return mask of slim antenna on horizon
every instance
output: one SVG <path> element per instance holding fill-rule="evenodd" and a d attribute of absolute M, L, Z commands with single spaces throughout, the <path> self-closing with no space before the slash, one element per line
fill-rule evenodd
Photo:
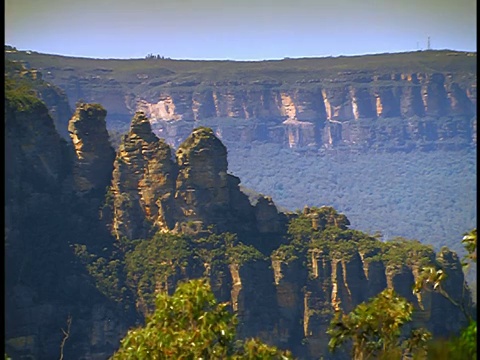
<path fill-rule="evenodd" d="M 430 43 L 430 36 L 428 36 L 427 41 L 427 50 L 431 50 Z"/>

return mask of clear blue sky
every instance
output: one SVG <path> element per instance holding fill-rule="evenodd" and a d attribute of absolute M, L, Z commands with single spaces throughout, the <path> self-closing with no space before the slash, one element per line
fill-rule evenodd
<path fill-rule="evenodd" d="M 5 43 L 18 49 L 73 56 L 104 58 L 142 58 L 149 53 L 158 54 L 176 59 L 217 59 L 250 60 L 348 55 L 411 51 L 426 48 L 428 35 L 432 49 L 447 49 L 476 52 L 476 0 L 232 0 L 76 0 L 5 0 Z"/>

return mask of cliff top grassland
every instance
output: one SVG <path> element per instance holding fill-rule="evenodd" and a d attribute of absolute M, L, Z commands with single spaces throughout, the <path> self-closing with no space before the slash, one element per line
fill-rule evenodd
<path fill-rule="evenodd" d="M 45 72 L 47 77 L 50 70 L 60 71 L 61 77 L 56 81 L 67 82 L 70 76 L 83 76 L 88 75 L 94 78 L 112 79 L 129 85 L 132 89 L 150 77 L 156 78 L 156 82 L 161 86 L 178 85 L 188 87 L 195 86 L 202 82 L 219 82 L 228 81 L 231 85 L 236 81 L 261 84 L 270 82 L 273 87 L 285 83 L 310 83 L 348 79 L 354 82 L 363 82 L 362 74 L 371 73 L 382 75 L 393 73 L 450 72 L 454 73 L 458 72 L 467 78 L 476 76 L 476 53 L 471 53 L 446 50 L 432 50 L 389 54 L 391 53 L 359 56 L 347 56 L 316 58 L 308 58 L 256 61 L 197 60 L 153 59 L 96 59 L 44 54 L 32 51 L 7 50 L 5 55 L 7 59 L 25 62 Z"/>

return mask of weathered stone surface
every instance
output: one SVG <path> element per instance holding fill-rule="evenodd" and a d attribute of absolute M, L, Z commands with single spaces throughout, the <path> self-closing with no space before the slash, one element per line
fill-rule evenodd
<path fill-rule="evenodd" d="M 442 116 L 453 117 L 463 116 L 471 118 L 474 114 L 474 92 L 459 85 L 451 79 L 439 73 L 427 74 L 393 74 L 384 79 L 380 77 L 368 83 L 355 83 L 351 85 L 345 85 L 340 82 L 325 87 L 299 88 L 288 91 L 273 89 L 267 86 L 263 89 L 240 90 L 219 88 L 214 86 L 200 93 L 193 93 L 190 105 L 189 95 L 182 98 L 181 107 L 192 108 L 195 115 L 191 116 L 189 111 L 175 115 L 159 115 L 151 112 L 154 132 L 165 137 L 170 144 L 177 146 L 189 133 L 195 125 L 190 120 L 190 125 L 176 122 L 169 123 L 173 118 L 200 121 L 204 119 L 229 117 L 237 119 L 238 125 L 234 127 L 220 121 L 213 127 L 217 136 L 226 141 L 239 141 L 247 142 L 257 140 L 279 143 L 289 147 L 335 148 L 340 144 L 345 147 L 362 144 L 368 147 L 390 145 L 396 142 L 401 146 L 410 141 L 414 144 L 420 140 L 413 135 L 424 130 L 410 127 L 406 128 L 412 118 L 417 117 L 435 127 L 439 126 L 437 119 Z M 352 132 L 361 118 L 371 120 L 365 132 Z M 388 123 L 374 121 L 380 119 L 396 119 Z M 401 127 L 406 130 L 396 134 L 396 124 Z M 470 140 L 462 140 L 463 146 L 470 144 Z M 384 132 L 383 136 L 375 136 L 380 131 Z M 250 120 L 244 124 L 239 121 Z M 452 139 L 452 135 L 446 139 Z"/>
<path fill-rule="evenodd" d="M 6 76 L 28 83 L 36 93 L 39 99 L 43 101 L 48 110 L 50 116 L 52 117 L 54 125 L 59 134 L 65 139 L 69 138 L 67 129 L 68 125 L 68 122 L 72 115 L 72 111 L 69 105 L 68 99 L 64 91 L 51 83 L 45 81 L 42 73 L 36 69 L 27 69 L 22 63 L 6 60 L 5 69 Z"/>
<path fill-rule="evenodd" d="M 158 139 L 151 131 L 150 123 L 143 113 L 138 112 L 132 120 L 130 131 L 124 138 L 118 150 L 114 165 L 111 191 L 113 199 L 113 220 L 112 231 L 117 238 L 124 236 L 130 239 L 147 237 L 157 230 L 168 230 L 173 228 L 173 200 L 177 170 L 177 166 L 172 160 L 171 148 L 162 140 Z"/>
<path fill-rule="evenodd" d="M 279 212 L 271 197 L 261 196 L 255 205 L 255 214 L 257 225 L 258 231 L 262 234 L 272 233 L 275 234 L 280 234 L 285 231 L 286 219 L 284 214 Z"/>
<path fill-rule="evenodd" d="M 103 112 L 88 114 L 89 105 L 82 106 L 70 124 L 77 160 L 87 165 L 74 168 L 66 145 L 56 133 L 46 108 L 36 104 L 31 112 L 19 111 L 7 99 L 6 106 L 7 193 L 6 206 L 7 289 L 6 294 L 6 346 L 19 357 L 31 355 L 40 358 L 56 358 L 68 315 L 72 314 L 72 330 L 65 357 L 106 358 L 118 347 L 119 340 L 131 324 L 125 313 L 109 301 L 93 287 L 87 273 L 75 260 L 67 241 L 82 241 L 84 237 L 97 239 L 98 229 L 84 229 L 76 223 L 86 209 L 75 209 L 79 214 L 71 220 L 72 207 L 83 202 L 70 193 L 75 189 L 69 177 L 82 175 L 86 182 L 76 184 L 76 190 L 83 192 L 101 188 L 102 182 L 91 172 L 85 172 L 85 167 L 97 167 L 106 177 L 108 172 L 99 165 L 96 155 L 102 152 L 108 153 L 102 123 Z M 206 275 L 210 278 L 214 292 L 220 301 L 230 301 L 240 320 L 239 337 L 257 337 L 272 344 L 291 349 L 308 359 L 328 356 L 326 332 L 334 310 L 350 311 L 357 305 L 390 286 L 421 309 L 414 319 L 417 324 L 427 326 L 439 335 L 456 333 L 466 320 L 456 307 L 438 294 L 424 293 L 415 297 L 410 290 L 420 270 L 410 263 L 395 268 L 380 261 L 368 261 L 375 253 L 332 254 L 321 248 L 310 247 L 309 251 L 290 261 L 278 258 L 242 263 L 238 259 L 210 268 L 210 264 L 203 264 L 205 272 L 201 274 L 191 261 L 186 268 L 178 268 L 166 282 L 155 284 L 157 289 L 172 293 L 177 281 Z M 196 236 L 212 224 L 217 232 L 227 231 L 239 234 L 244 241 L 268 252 L 278 247 L 286 234 L 287 219 L 298 215 L 279 213 L 271 198 L 260 197 L 254 206 L 239 188 L 240 179 L 227 173 L 227 151 L 212 129 L 198 128 L 182 143 L 174 157 L 171 148 L 153 133 L 148 117 L 139 112 L 133 118 L 129 132 L 123 139 L 116 156 L 109 196 L 112 200 L 112 230 L 116 237 L 146 238 L 156 231 L 190 232 Z M 389 135 L 399 141 L 404 131 L 421 140 L 473 135 L 462 121 L 451 122 L 448 117 L 439 125 L 420 115 L 409 122 L 409 127 L 389 127 L 373 130 L 354 125 L 365 125 L 364 111 L 383 113 L 387 106 L 388 95 L 377 94 L 380 101 L 369 102 L 366 90 L 339 87 L 338 94 L 329 88 L 330 106 L 339 106 L 336 120 L 330 120 L 322 130 L 328 144 L 334 145 L 347 137 L 353 141 L 362 141 L 367 137 Z M 312 99 L 318 92 L 279 93 L 275 94 L 283 121 L 291 121 L 300 126 L 312 124 L 322 108 L 312 109 Z M 454 253 L 443 250 L 436 259 L 448 271 L 446 290 L 453 294 L 463 294 L 463 275 L 460 262 Z M 313 209 L 306 207 L 303 214 L 310 218 L 314 231 L 322 231 L 327 226 L 336 226 L 344 230 L 350 225 L 345 216 L 332 211 L 320 219 Z M 227 90 L 223 95 L 227 104 L 221 111 L 238 116 L 265 110 L 267 106 L 242 110 L 240 101 L 228 97 L 236 94 Z M 408 82 L 418 81 L 418 91 L 424 86 L 427 95 L 441 93 L 441 77 L 421 85 L 424 77 L 415 75 Z M 195 114 L 212 112 L 216 102 L 213 90 L 211 103 L 206 92 Z M 443 113 L 439 104 L 427 101 L 428 111 Z M 353 118 L 347 121 L 338 114 L 350 108 Z M 246 91 L 241 97 L 261 95 L 268 99 L 267 93 Z M 398 99 L 389 112 L 401 111 L 402 102 Z M 98 131 L 99 141 L 90 137 L 95 127 Z M 372 83 L 367 76 L 358 80 L 360 84 Z M 49 251 L 47 261 L 37 251 Z M 455 86 L 441 97 L 456 93 Z M 138 308 L 142 309 L 141 299 L 136 299 Z M 46 220 L 58 219 L 48 226 Z M 400 82 L 400 76 L 390 78 Z M 107 155 L 102 163 L 108 165 Z"/>
<path fill-rule="evenodd" d="M 239 190 L 239 179 L 227 173 L 227 150 L 210 128 L 198 128 L 182 143 L 176 153 L 176 161 L 172 160 L 171 148 L 152 133 L 148 120 L 142 113 L 138 113 L 132 122 L 131 130 L 122 141 L 115 161 L 111 191 L 113 199 L 113 215 L 112 230 L 117 238 L 124 236 L 128 238 L 144 237 L 158 230 L 191 233 L 205 230 L 212 224 L 217 232 L 258 233 L 257 224 L 263 220 L 256 217 L 254 207 L 249 203 L 248 197 Z M 270 226 L 270 232 L 279 232 L 281 225 L 276 219 Z M 273 205 L 275 209 L 273 216 L 281 218 Z"/>
<path fill-rule="evenodd" d="M 67 320 L 71 315 L 72 321 L 69 336 L 64 348 L 65 358 L 104 359 L 111 355 L 130 325 L 131 318 L 108 300 L 92 285 L 92 279 L 79 264 L 70 245 L 82 241 L 88 241 L 92 232 L 99 243 L 102 236 L 93 222 L 76 220 L 90 217 L 89 210 L 74 194 L 73 177 L 74 152 L 58 134 L 46 106 L 39 101 L 22 99 L 24 106 L 18 99 L 7 94 L 5 114 L 6 166 L 5 213 L 5 352 L 14 359 L 50 359 L 60 357 L 60 346 L 64 337 L 63 329 L 67 330 Z"/>
<path fill-rule="evenodd" d="M 143 111 L 151 120 L 154 132 L 175 148 L 188 137 L 192 129 L 208 123 L 222 140 L 237 139 L 239 131 L 232 123 L 244 128 L 243 122 L 253 123 L 243 133 L 241 141 L 248 142 L 258 140 L 278 143 L 287 147 L 342 148 L 358 148 L 358 144 L 369 143 L 375 150 L 382 149 L 393 151 L 404 149 L 404 145 L 390 144 L 390 138 L 369 137 L 375 130 L 351 138 L 348 131 L 342 131 L 342 124 L 365 119 L 392 119 L 406 126 L 412 117 L 429 118 L 465 116 L 471 119 L 476 115 L 476 54 L 449 51 L 416 52 L 401 54 L 383 54 L 361 58 L 317 59 L 289 59 L 290 67 L 281 62 L 198 62 L 198 69 L 189 62 L 169 60 L 146 62 L 136 70 L 116 72 L 116 63 L 98 69 L 85 58 L 68 68 L 52 64 L 41 54 L 31 57 L 23 51 L 7 53 L 5 57 L 29 62 L 43 72 L 45 79 L 60 87 L 68 97 L 72 108 L 78 100 L 101 103 L 108 111 L 112 123 L 127 122 L 136 111 Z M 407 131 L 399 142 L 423 148 L 424 144 L 419 139 L 411 139 Z M 433 140 L 445 148 L 460 141 L 454 137 L 451 141 Z M 471 137 L 467 142 L 461 141 L 460 147 L 473 145 Z M 38 71 L 27 75 L 32 78 L 40 76 Z M 324 129 L 328 138 L 321 142 Z"/>
<path fill-rule="evenodd" d="M 260 260 L 253 262 L 247 262 L 243 264 L 233 263 L 229 266 L 232 279 L 231 301 L 233 310 L 238 314 L 239 322 L 237 333 L 241 338 L 257 337 L 269 343 L 276 343 L 278 339 L 278 306 L 276 302 L 274 279 L 269 262 Z"/>
<path fill-rule="evenodd" d="M 179 171 L 176 183 L 175 203 L 177 210 L 176 221 L 202 221 L 206 226 L 214 224 L 221 228 L 225 228 L 230 201 L 227 176 L 227 152 L 225 147 L 216 137 L 211 129 L 205 128 L 199 128 L 193 132 L 181 145 L 177 151 L 176 155 Z"/>
<path fill-rule="evenodd" d="M 105 120 L 106 114 L 106 110 L 98 104 L 84 104 L 79 104 L 74 114 L 69 123 L 68 130 L 74 146 L 76 156 L 74 168 L 74 178 L 75 190 L 80 194 L 92 191 L 100 191 L 103 193 L 106 187 L 110 184 L 115 153 L 110 143 Z"/>
<path fill-rule="evenodd" d="M 304 337 L 304 332 L 303 319 L 305 311 L 304 307 L 306 295 L 303 288 L 307 281 L 308 273 L 308 269 L 302 264 L 302 260 L 298 259 L 288 262 L 278 259 L 273 258 L 272 262 L 276 291 L 276 296 L 280 317 L 278 320 L 278 338 L 274 340 L 280 346 L 286 348 L 294 344 L 293 351 L 298 352 L 301 342 Z"/>

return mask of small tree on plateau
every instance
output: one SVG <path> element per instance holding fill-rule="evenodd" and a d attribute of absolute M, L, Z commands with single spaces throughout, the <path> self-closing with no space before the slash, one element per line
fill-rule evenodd
<path fill-rule="evenodd" d="M 185 359 L 291 359 L 290 353 L 284 352 L 253 339 L 245 341 L 236 341 L 236 316 L 228 311 L 226 302 L 218 304 L 205 278 L 180 284 L 172 296 L 165 293 L 158 293 L 156 300 L 156 311 L 147 317 L 145 326 L 131 330 L 121 342 L 120 350 L 112 356 L 112 360 L 139 359 L 137 360 Z"/>

